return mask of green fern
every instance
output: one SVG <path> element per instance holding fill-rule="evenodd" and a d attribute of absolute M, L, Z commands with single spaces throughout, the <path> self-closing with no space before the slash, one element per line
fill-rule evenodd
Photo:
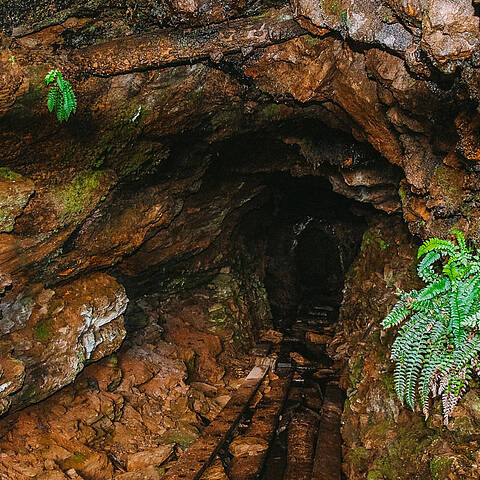
<path fill-rule="evenodd" d="M 473 371 L 477 371 L 477 366 L 480 349 L 480 260 L 478 255 L 468 247 L 462 232 L 453 231 L 457 242 L 435 238 L 427 240 L 419 249 L 418 258 L 423 257 L 417 268 L 418 276 L 426 282 L 426 286 L 420 291 L 400 292 L 400 299 L 382 323 L 384 328 L 400 326 L 398 334 L 392 346 L 391 357 L 395 364 L 394 381 L 396 393 L 401 402 L 415 408 L 417 394 L 424 413 L 427 418 L 431 398 L 441 397 L 445 423 L 448 419 L 459 399 L 465 391 Z"/>
<path fill-rule="evenodd" d="M 67 121 L 72 113 L 76 112 L 77 103 L 73 89 L 69 82 L 63 79 L 62 74 L 57 70 L 52 70 L 46 75 L 45 79 L 46 85 L 53 83 L 50 87 L 47 98 L 47 106 L 50 112 L 55 111 L 59 122 Z"/>

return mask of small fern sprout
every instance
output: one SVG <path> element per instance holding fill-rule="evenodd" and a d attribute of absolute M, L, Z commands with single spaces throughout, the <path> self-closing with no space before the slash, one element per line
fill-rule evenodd
<path fill-rule="evenodd" d="M 413 409 L 418 398 L 424 414 L 428 417 L 431 400 L 440 397 L 442 401 L 444 420 L 446 424 L 460 397 L 464 394 L 473 373 L 479 374 L 480 332 L 480 256 L 467 246 L 463 233 L 453 230 L 457 242 L 435 238 L 427 240 L 419 249 L 418 258 L 423 257 L 417 268 L 418 275 L 427 285 L 419 291 L 401 292 L 399 300 L 381 324 L 384 328 L 399 327 L 397 336 L 392 346 L 391 357 L 395 364 L 394 380 L 396 393 L 402 403 L 406 403 Z"/>
<path fill-rule="evenodd" d="M 59 122 L 67 121 L 69 118 L 71 113 L 75 113 L 77 104 L 73 89 L 70 83 L 66 80 L 64 80 L 62 75 L 58 70 L 54 69 L 49 71 L 45 78 L 46 86 L 52 84 L 48 93 L 47 100 L 47 106 L 50 112 L 55 111 Z"/>

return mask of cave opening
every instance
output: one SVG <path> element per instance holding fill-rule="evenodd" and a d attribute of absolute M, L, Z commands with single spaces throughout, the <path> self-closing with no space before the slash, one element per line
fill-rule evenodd
<path fill-rule="evenodd" d="M 66 430 L 77 443 L 70 457 L 67 449 L 58 467 L 62 471 L 94 472 L 95 478 L 108 480 L 152 467 L 168 473 L 183 466 L 184 456 L 198 445 L 229 406 L 258 362 L 269 367 L 238 420 L 215 455 L 212 466 L 228 473 L 230 479 L 311 480 L 319 447 L 333 479 L 341 475 L 342 449 L 340 422 L 346 386 L 339 383 L 341 364 L 329 349 L 343 329 L 339 316 L 350 265 L 359 258 L 367 229 L 398 211 L 399 168 L 392 166 L 370 146 L 338 131 L 299 120 L 209 143 L 199 133 L 166 139 L 148 138 L 133 148 L 147 150 L 151 162 L 125 176 L 115 188 L 107 190 L 90 216 L 72 230 L 59 251 L 38 264 L 32 275 L 50 290 L 31 290 L 32 303 L 58 301 L 55 322 L 69 321 L 98 310 L 99 328 L 82 336 L 79 342 L 89 356 L 86 367 L 60 391 L 18 391 L 18 404 L 37 403 L 0 422 L 0 437 L 13 429 L 14 442 L 21 442 L 26 420 L 32 418 L 62 437 L 64 426 L 56 412 L 66 411 L 73 422 Z M 43 363 L 33 364 L 31 378 L 49 379 L 57 375 L 58 366 L 50 355 Z M 39 318 L 32 331 L 39 343 L 48 342 L 53 325 Z M 106 406 L 95 410 L 94 428 L 82 421 L 98 401 Z M 20 296 L 13 302 L 12 312 L 24 311 L 26 299 Z M 29 209 L 17 222 L 17 232 L 27 228 Z M 25 361 L 31 361 L 20 342 L 15 351 Z M 62 277 L 70 274 L 72 264 L 77 283 L 73 286 Z M 46 452 L 30 454 L 28 461 L 41 462 Z M 115 162 L 110 157 L 101 168 L 114 168 Z M 59 365 L 71 352 L 57 354 Z M 102 178 L 102 169 L 93 170 L 94 179 Z M 92 456 L 79 457 L 76 452 L 89 450 Z M 258 469 L 247 477 L 245 468 Z M 7 314 L 4 326 L 13 324 Z M 82 173 L 80 185 L 88 184 Z M 103 295 L 95 304 L 97 290 Z M 84 295 L 89 308 L 82 307 Z"/>
<path fill-rule="evenodd" d="M 131 343 L 145 342 L 145 327 L 152 335 L 152 317 L 161 337 L 178 346 L 188 358 L 188 385 L 216 385 L 235 371 L 244 371 L 250 360 L 244 354 L 269 346 L 262 354 L 276 358 L 276 371 L 281 379 L 295 371 L 282 416 L 289 421 L 277 424 L 261 478 L 300 479 L 291 444 L 299 442 L 306 479 L 312 474 L 317 439 L 321 438 L 322 449 L 330 442 L 332 465 L 327 468 L 331 475 L 341 475 L 340 413 L 344 400 L 344 392 L 339 386 L 339 372 L 328 352 L 329 343 L 340 329 L 338 319 L 346 276 L 354 260 L 358 257 L 364 233 L 373 218 L 388 216 L 371 205 L 390 205 L 396 196 L 398 172 L 366 146 L 343 134 L 323 131 L 304 142 L 315 155 L 306 165 L 297 141 L 267 131 L 190 152 L 203 170 L 201 185 L 185 202 L 179 215 L 190 215 L 168 228 L 178 228 L 177 237 L 181 242 L 186 234 L 193 251 L 159 264 L 153 264 L 141 278 L 136 274 L 131 282 L 128 275 L 153 257 L 154 243 L 145 254 L 141 247 L 116 272 L 133 300 L 126 317 Z M 237 452 L 258 448 L 249 444 L 252 428 L 261 420 L 254 408 L 227 441 L 236 448 L 226 448 L 219 456 L 231 478 L 245 479 L 245 458 Z M 335 411 L 333 423 L 324 425 L 319 421 L 324 403 Z M 341 164 L 348 182 L 341 183 L 337 173 Z M 200 413 L 204 428 L 211 424 L 210 416 Z M 328 158 L 326 170 L 317 167 Z"/>
<path fill-rule="evenodd" d="M 359 249 L 362 236 L 367 224 L 365 219 L 368 209 L 332 191 L 330 183 L 322 178 L 308 177 L 297 179 L 282 176 L 273 185 L 276 202 L 266 254 L 267 260 L 265 282 L 274 320 L 274 325 L 281 329 L 290 327 L 296 318 L 306 315 L 314 315 L 315 308 L 321 305 L 338 312 L 342 297 L 342 291 L 346 274 Z"/>

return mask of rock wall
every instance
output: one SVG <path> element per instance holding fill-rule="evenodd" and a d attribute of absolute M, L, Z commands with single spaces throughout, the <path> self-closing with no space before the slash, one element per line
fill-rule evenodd
<path fill-rule="evenodd" d="M 204 426 L 216 416 L 253 365 L 253 359 L 243 352 L 252 344 L 252 337 L 262 327 L 269 325 L 270 315 L 263 286 L 259 280 L 251 280 L 256 275 L 252 259 L 244 258 L 241 274 L 229 268 L 211 276 L 209 282 L 186 289 L 177 287 L 178 293 L 146 295 L 131 303 L 125 315 L 125 326 L 129 334 L 117 353 L 107 355 L 118 348 L 120 344 L 98 347 L 106 357 L 86 367 L 73 383 L 42 402 L 0 419 L 0 480 L 20 480 L 30 478 L 49 480 L 80 478 L 87 480 L 159 480 L 169 463 L 195 440 Z M 52 376 L 51 369 L 77 374 L 80 368 L 71 369 L 69 351 L 53 351 L 57 345 L 69 345 L 55 329 L 56 325 L 49 324 L 53 358 L 30 373 L 39 386 L 33 393 L 44 392 L 44 385 Z M 41 367 L 50 369 L 43 379 L 37 372 Z M 81 320 L 79 316 L 69 318 L 75 328 Z M 103 292 L 103 287 L 97 283 L 93 286 Z M 27 398 L 35 402 L 39 398 Z"/>
<path fill-rule="evenodd" d="M 480 479 L 478 464 L 480 457 L 478 442 L 480 391 L 475 383 L 456 408 L 449 424 L 444 427 L 440 404 L 436 402 L 427 422 L 420 411 L 412 412 L 408 407 L 402 406 L 396 397 L 393 379 L 393 363 L 388 359 L 394 332 L 381 330 L 380 323 L 396 300 L 396 289 L 409 290 L 420 286 L 416 271 L 416 254 L 418 245 L 409 234 L 400 219 L 383 217 L 374 221 L 364 235 L 360 255 L 352 267 L 347 278 L 340 315 L 342 326 L 329 349 L 336 359 L 345 362 L 342 383 L 348 394 L 343 415 L 344 462 L 343 468 L 348 479 L 388 480 L 424 478 L 440 479 Z"/>
<path fill-rule="evenodd" d="M 100 359 L 118 349 L 125 335 L 122 315 L 127 305 L 127 299 L 124 288 L 111 277 L 104 274 L 93 274 L 82 279 L 71 282 L 68 286 L 46 289 L 41 285 L 33 285 L 19 294 L 12 303 L 5 303 L 2 317 L 1 332 L 2 383 L 0 397 L 1 413 L 6 412 L 12 404 L 18 408 L 43 399 L 71 382 L 87 363 Z"/>

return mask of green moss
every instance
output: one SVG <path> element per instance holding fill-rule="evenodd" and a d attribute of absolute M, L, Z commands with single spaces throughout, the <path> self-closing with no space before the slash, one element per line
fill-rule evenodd
<path fill-rule="evenodd" d="M 86 205 L 88 205 L 93 193 L 97 190 L 100 184 L 100 179 L 102 175 L 103 171 L 96 171 L 88 170 L 79 173 L 75 176 L 70 184 L 61 186 L 63 187 L 56 191 L 56 203 L 60 206 L 62 213 L 62 217 L 65 219 L 69 217 L 74 216 L 83 211 Z"/>
<path fill-rule="evenodd" d="M 340 12 L 340 26 L 346 28 L 348 24 L 348 11 L 345 9 Z"/>
<path fill-rule="evenodd" d="M 382 455 L 376 458 L 373 465 L 373 470 L 382 475 L 379 478 L 391 480 L 400 480 L 405 478 L 409 478 L 409 474 L 414 471 L 420 474 L 423 473 L 418 469 L 424 465 L 422 458 L 428 445 L 433 441 L 434 436 L 425 431 L 424 423 L 419 421 L 418 423 L 410 426 L 397 429 L 397 440 L 393 441 L 386 445 Z"/>
<path fill-rule="evenodd" d="M 390 372 L 386 372 L 388 373 L 385 373 L 381 376 L 382 380 L 382 382 L 386 390 L 390 393 L 395 393 L 395 386 L 394 377 L 393 373 Z"/>
<path fill-rule="evenodd" d="M 353 448 L 348 451 L 345 457 L 345 461 L 353 465 L 361 471 L 367 470 L 369 453 L 366 448 L 362 446 L 357 447 Z"/>
<path fill-rule="evenodd" d="M 362 377 L 363 370 L 364 364 L 364 359 L 362 356 L 358 356 L 360 357 L 357 357 L 350 371 L 349 377 L 351 384 L 352 388 L 356 388 Z"/>
<path fill-rule="evenodd" d="M 74 454 L 71 458 L 78 462 L 79 461 L 83 460 L 87 457 L 85 455 L 79 452 L 74 452 Z"/>
<path fill-rule="evenodd" d="M 93 171 L 103 167 L 114 169 L 120 177 L 136 172 L 141 166 L 148 162 L 155 164 L 159 163 L 168 155 L 168 151 L 160 146 L 152 145 L 152 142 L 139 142 L 138 137 L 141 126 L 148 118 L 153 110 L 139 103 L 136 97 L 126 104 L 111 121 L 111 128 L 99 138 L 96 147 L 91 151 L 89 163 Z"/>
<path fill-rule="evenodd" d="M 118 358 L 116 354 L 113 354 L 111 355 L 105 359 L 106 363 L 111 367 L 117 367 L 118 365 Z"/>
<path fill-rule="evenodd" d="M 374 230 L 367 230 L 363 235 L 361 247 L 361 251 L 366 251 L 368 247 L 377 248 L 384 250 L 389 247 L 389 243 L 382 238 L 379 233 Z"/>
<path fill-rule="evenodd" d="M 408 195 L 405 189 L 405 187 L 403 184 L 399 186 L 398 192 L 402 205 L 406 205 L 408 201 Z"/>
<path fill-rule="evenodd" d="M 270 121 L 275 121 L 279 120 L 283 118 L 283 106 L 279 104 L 272 103 L 264 107 L 262 111 L 262 114 L 265 120 Z"/>
<path fill-rule="evenodd" d="M 340 4 L 339 4 L 338 0 L 324 0 L 323 5 L 324 11 L 331 14 L 337 14 L 340 8 Z"/>
<path fill-rule="evenodd" d="M 77 469 L 81 468 L 85 463 L 88 458 L 88 456 L 77 451 L 72 455 L 64 460 L 60 463 L 60 467 L 64 470 Z"/>
<path fill-rule="evenodd" d="M 33 384 L 26 387 L 23 391 L 20 396 L 20 402 L 23 403 L 32 403 L 38 400 L 40 396 L 39 396 L 38 392 L 37 385 Z"/>
<path fill-rule="evenodd" d="M 454 207 L 461 204 L 463 195 L 463 183 L 464 179 L 462 173 L 455 169 L 449 167 L 443 164 L 442 164 L 435 170 L 432 181 L 436 184 L 443 194 L 449 206 Z"/>
<path fill-rule="evenodd" d="M 44 342 L 49 339 L 50 333 L 49 320 L 47 317 L 40 319 L 37 323 L 34 332 L 35 336 L 40 342 Z"/>
<path fill-rule="evenodd" d="M 198 437 L 198 430 L 194 428 L 196 427 L 183 425 L 179 425 L 176 429 L 170 430 L 162 439 L 164 443 L 169 444 L 176 444 L 185 449 L 189 447 Z"/>
<path fill-rule="evenodd" d="M 270 13 L 268 10 L 267 12 L 251 17 L 254 19 L 263 19 L 268 18 L 270 17 Z"/>
<path fill-rule="evenodd" d="M 430 465 L 430 471 L 432 480 L 442 480 L 446 478 L 449 473 L 451 464 L 452 464 L 452 459 L 441 457 L 434 457 L 430 462 L 429 467 Z"/>
<path fill-rule="evenodd" d="M 302 37 L 303 41 L 310 47 L 313 47 L 319 44 L 319 39 L 310 35 L 306 35 Z"/>
<path fill-rule="evenodd" d="M 21 175 L 17 173 L 6 167 L 0 167 L 0 178 L 3 178 L 8 179 L 13 181 L 17 181 L 21 179 L 22 177 Z"/>
<path fill-rule="evenodd" d="M 386 420 L 382 422 L 377 422 L 373 417 L 370 421 L 370 418 L 369 421 L 373 422 L 371 426 L 369 427 L 368 432 L 369 430 L 369 435 L 374 436 L 378 438 L 382 438 L 393 428 L 395 428 L 393 424 L 388 420 Z"/>
<path fill-rule="evenodd" d="M 192 290 L 211 281 L 214 276 L 219 272 L 217 271 L 203 271 L 201 272 L 188 272 L 180 274 L 176 277 L 167 277 L 164 282 L 161 282 L 158 287 L 158 291 L 160 292 L 166 297 L 176 294 Z"/>

